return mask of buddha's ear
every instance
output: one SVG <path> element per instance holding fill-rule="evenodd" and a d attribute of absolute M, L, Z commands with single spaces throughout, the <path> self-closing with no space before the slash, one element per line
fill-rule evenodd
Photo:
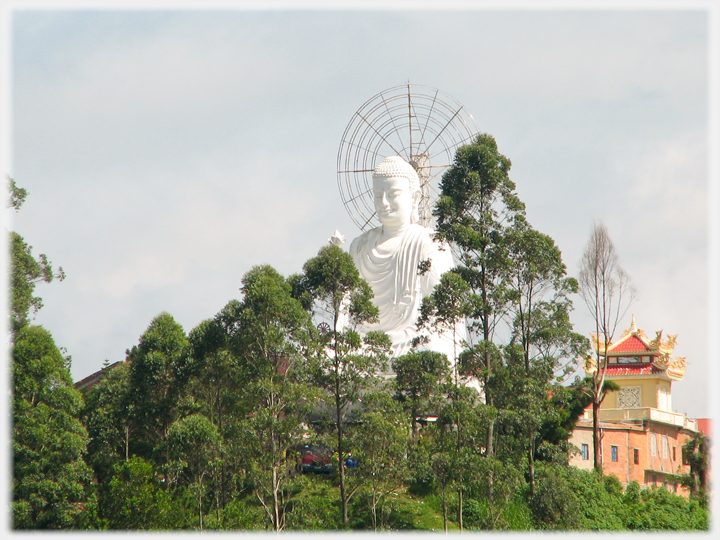
<path fill-rule="evenodd" d="M 418 207 L 421 196 L 421 192 L 418 188 L 418 190 L 414 190 L 412 193 L 412 198 L 414 207 Z"/>
<path fill-rule="evenodd" d="M 416 190 L 411 193 L 413 207 L 412 205 L 411 219 L 411 223 L 419 223 L 419 204 L 421 197 L 421 190 Z"/>

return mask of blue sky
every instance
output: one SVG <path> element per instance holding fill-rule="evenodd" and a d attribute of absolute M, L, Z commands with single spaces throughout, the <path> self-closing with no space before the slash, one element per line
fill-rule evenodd
<path fill-rule="evenodd" d="M 240 279 L 254 265 L 268 263 L 285 275 L 298 272 L 337 228 L 351 240 L 360 232 L 345 211 L 337 185 L 336 160 L 341 137 L 354 112 L 376 93 L 409 82 L 438 88 L 463 104 L 481 132 L 491 133 L 512 164 L 511 174 L 532 226 L 556 239 L 570 274 L 575 275 L 594 220 L 603 220 L 639 293 L 631 311 L 650 337 L 659 329 L 678 335 L 676 354 L 689 359 L 685 379 L 673 386 L 674 409 L 699 418 L 710 414 L 711 325 L 710 276 L 711 209 L 717 207 L 710 181 L 710 12 L 706 9 L 559 9 L 370 10 L 284 9 L 146 10 L 26 9 L 8 12 L 11 69 L 5 86 L 11 97 L 10 156 L 6 169 L 31 195 L 9 225 L 68 274 L 66 281 L 37 287 L 46 304 L 36 318 L 72 356 L 72 373 L 76 381 L 101 368 L 104 360 L 121 361 L 157 313 L 168 311 L 189 331 L 239 295 Z M 587 335 L 592 323 L 579 296 L 573 318 L 577 331 Z M 630 325 L 629 312 L 619 331 Z"/>

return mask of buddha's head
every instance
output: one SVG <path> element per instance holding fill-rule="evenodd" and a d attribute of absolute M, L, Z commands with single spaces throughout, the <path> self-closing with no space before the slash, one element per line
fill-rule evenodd
<path fill-rule="evenodd" d="M 402 158 L 398 156 L 392 156 L 387 158 L 374 169 L 373 176 L 373 198 L 376 212 L 379 220 L 383 225 L 391 227 L 398 227 L 418 222 L 418 209 L 421 193 L 419 178 L 414 168 Z"/>

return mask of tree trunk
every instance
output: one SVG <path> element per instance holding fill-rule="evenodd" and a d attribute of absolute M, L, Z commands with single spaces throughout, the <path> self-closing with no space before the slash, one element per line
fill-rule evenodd
<path fill-rule="evenodd" d="M 442 497 L 443 505 L 443 514 L 444 530 L 446 534 L 448 531 L 448 512 L 446 492 L 446 485 L 447 484 L 443 483 Z"/>
<path fill-rule="evenodd" d="M 534 452 L 535 448 L 534 439 L 534 430 L 530 429 L 529 432 L 529 452 L 528 456 L 529 462 L 529 467 L 530 489 L 531 496 L 535 496 L 535 480 L 534 457 Z"/>
<path fill-rule="evenodd" d="M 281 531 L 280 522 L 280 516 L 278 494 L 277 470 L 277 466 L 273 465 L 273 475 L 272 479 L 273 485 L 273 500 L 274 528 L 276 532 Z"/>
<path fill-rule="evenodd" d="M 463 530 L 463 489 L 461 485 L 458 490 L 459 504 L 458 516 L 459 528 L 460 532 L 464 531 Z"/>
<path fill-rule="evenodd" d="M 341 416 L 340 395 L 340 389 L 336 387 L 336 415 L 337 437 L 338 444 L 337 448 L 338 458 L 338 468 L 340 480 L 340 491 L 342 507 L 342 514 L 343 524 L 347 524 L 349 522 L 348 509 L 348 500 L 346 496 L 345 473 L 343 465 L 343 433 Z"/>
<path fill-rule="evenodd" d="M 600 404 L 594 396 L 592 405 L 593 415 L 593 440 L 594 462 L 594 468 L 596 472 L 601 473 L 603 468 L 602 463 L 600 430 L 599 425 L 599 418 L 598 420 Z"/>

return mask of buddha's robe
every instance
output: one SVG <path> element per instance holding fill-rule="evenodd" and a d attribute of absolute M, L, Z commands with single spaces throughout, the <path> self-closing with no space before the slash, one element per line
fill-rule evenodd
<path fill-rule="evenodd" d="M 431 339 L 417 350 L 432 350 L 445 353 L 451 363 L 455 353 L 452 329 L 441 333 L 425 330 L 418 332 L 416 324 L 423 298 L 432 293 L 442 274 L 455 266 L 449 247 L 432 239 L 433 230 L 413 223 L 406 230 L 403 235 L 391 238 L 378 245 L 383 227 L 378 227 L 364 233 L 352 242 L 349 251 L 361 275 L 372 287 L 374 294 L 374 303 L 379 309 L 379 322 L 361 327 L 360 331 L 382 330 L 389 335 L 393 343 L 391 357 L 397 357 L 409 351 L 416 336 L 423 335 Z M 460 343 L 465 337 L 465 324 L 460 322 L 456 327 L 457 353 L 462 349 Z M 421 261 L 430 260 L 430 270 L 419 276 L 418 269 Z"/>

